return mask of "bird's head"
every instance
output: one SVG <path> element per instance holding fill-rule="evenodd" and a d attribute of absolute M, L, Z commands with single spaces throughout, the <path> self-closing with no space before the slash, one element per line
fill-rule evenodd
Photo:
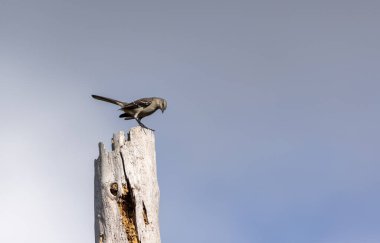
<path fill-rule="evenodd" d="M 165 110 L 166 110 L 167 106 L 167 101 L 165 99 L 161 99 L 161 101 L 159 105 L 159 108 L 162 112 L 163 114 Z"/>

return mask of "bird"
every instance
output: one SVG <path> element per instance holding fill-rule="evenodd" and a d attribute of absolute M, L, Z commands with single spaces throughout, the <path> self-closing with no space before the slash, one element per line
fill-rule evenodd
<path fill-rule="evenodd" d="M 167 107 L 167 101 L 162 98 L 154 97 L 144 98 L 138 99 L 132 102 L 124 102 L 109 98 L 97 95 L 90 95 L 95 99 L 111 103 L 122 107 L 118 110 L 122 110 L 124 113 L 119 116 L 119 118 L 124 118 L 124 120 L 128 120 L 135 119 L 139 125 L 144 128 L 154 131 L 153 129 L 149 128 L 142 123 L 141 119 L 152 114 L 159 109 L 164 113 Z"/>

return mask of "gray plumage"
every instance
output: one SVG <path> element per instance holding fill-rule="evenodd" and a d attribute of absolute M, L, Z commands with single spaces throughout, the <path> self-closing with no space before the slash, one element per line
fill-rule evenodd
<path fill-rule="evenodd" d="M 119 109 L 125 112 L 118 117 L 123 118 L 126 120 L 134 119 L 138 122 L 140 126 L 155 131 L 147 127 L 141 122 L 141 119 L 152 114 L 157 110 L 160 109 L 163 113 L 167 107 L 167 101 L 164 99 L 156 97 L 144 98 L 139 99 L 132 102 L 124 102 L 105 97 L 96 95 L 92 95 L 93 98 L 99 100 L 111 103 L 122 107 Z"/>

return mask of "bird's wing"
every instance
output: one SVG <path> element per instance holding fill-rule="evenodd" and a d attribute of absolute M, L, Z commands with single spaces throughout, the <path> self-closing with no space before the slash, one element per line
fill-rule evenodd
<path fill-rule="evenodd" d="M 127 103 L 116 100 L 109 98 L 101 96 L 96 95 L 92 95 L 93 98 L 96 99 L 107 102 L 112 103 L 118 105 L 122 107 L 126 105 L 127 105 Z"/>
<path fill-rule="evenodd" d="M 154 98 L 143 98 L 136 100 L 123 106 L 123 108 L 128 109 L 133 109 L 141 107 L 144 108 L 148 106 L 152 103 L 153 99 Z"/>

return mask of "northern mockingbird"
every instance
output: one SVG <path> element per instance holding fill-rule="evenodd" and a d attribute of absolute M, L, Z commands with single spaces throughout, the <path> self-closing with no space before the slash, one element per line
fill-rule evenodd
<path fill-rule="evenodd" d="M 118 109 L 125 112 L 118 117 L 128 120 L 135 119 L 141 127 L 154 131 L 154 130 L 147 127 L 141 122 L 141 119 L 152 114 L 157 110 L 160 109 L 163 113 L 167 107 L 167 102 L 165 99 L 154 97 L 146 98 L 142 98 L 129 103 L 116 100 L 96 95 L 92 95 L 93 98 L 96 99 L 114 104 L 118 105 L 122 108 Z"/>

